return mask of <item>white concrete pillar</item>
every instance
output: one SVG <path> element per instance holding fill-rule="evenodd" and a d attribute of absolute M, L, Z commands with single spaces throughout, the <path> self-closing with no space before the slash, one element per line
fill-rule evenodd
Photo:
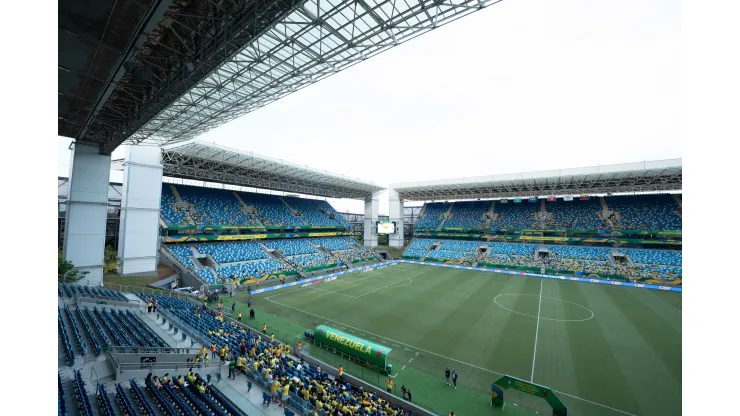
<path fill-rule="evenodd" d="M 378 220 L 378 213 L 379 199 L 377 195 L 372 196 L 374 197 L 365 200 L 364 227 L 364 245 L 367 247 L 377 247 L 378 241 L 377 229 L 376 224 Z"/>
<path fill-rule="evenodd" d="M 404 245 L 404 204 L 402 199 L 398 195 L 396 191 L 391 187 L 389 190 L 389 218 L 391 222 L 396 222 L 396 232 L 389 236 L 389 244 L 391 247 L 402 248 Z"/>
<path fill-rule="evenodd" d="M 152 146 L 127 146 L 124 167 L 123 190 L 119 236 L 118 255 L 120 262 L 118 270 L 121 275 L 126 275 L 146 273 L 156 273 L 158 261 L 159 225 L 163 169 L 161 161 L 161 148 Z"/>
<path fill-rule="evenodd" d="M 108 201 L 108 190 L 110 174 L 111 156 L 99 154 L 99 149 L 97 145 L 74 143 L 73 153 L 71 161 L 64 236 L 63 255 L 64 259 L 72 262 L 77 269 L 88 272 L 82 281 L 92 284 L 102 284 Z"/>

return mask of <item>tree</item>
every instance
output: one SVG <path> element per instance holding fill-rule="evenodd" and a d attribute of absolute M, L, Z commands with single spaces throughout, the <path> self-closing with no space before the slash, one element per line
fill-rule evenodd
<path fill-rule="evenodd" d="M 104 254 L 104 273 L 116 273 L 119 265 L 119 259 L 116 250 L 110 246 L 106 246 Z"/>
<path fill-rule="evenodd" d="M 63 283 L 61 282 L 69 283 L 76 282 L 82 278 L 90 272 L 87 271 L 80 271 L 76 269 L 72 262 L 63 259 L 63 255 L 61 249 L 58 252 L 58 282 Z"/>

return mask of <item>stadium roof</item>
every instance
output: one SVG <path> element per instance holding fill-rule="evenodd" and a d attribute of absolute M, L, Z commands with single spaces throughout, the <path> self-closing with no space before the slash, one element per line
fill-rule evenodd
<path fill-rule="evenodd" d="M 202 142 L 194 141 L 185 144 L 163 148 L 163 167 L 165 176 L 187 179 L 236 185 L 335 198 L 365 199 L 385 189 L 373 183 L 280 160 Z"/>
<path fill-rule="evenodd" d="M 502 0 L 458 0 L 451 2 L 436 0 L 272 0 L 250 1 L 216 0 L 119 0 L 130 8 L 137 4 L 147 15 L 129 19 L 122 12 L 110 21 L 119 24 L 128 24 L 138 29 L 110 34 L 123 43 L 116 46 L 112 69 L 100 70 L 91 64 L 92 72 L 83 79 L 87 67 L 74 68 L 77 78 L 69 83 L 84 90 L 87 77 L 98 88 L 84 108 L 72 107 L 63 118 L 76 117 L 85 122 L 63 127 L 61 111 L 59 134 L 99 145 L 102 153 L 108 154 L 125 141 L 134 144 L 146 142 L 162 145 L 185 141 L 398 45 L 466 15 L 476 12 Z M 65 17 L 81 25 L 93 15 L 101 29 L 88 36 L 95 43 L 87 53 L 94 57 L 102 36 L 107 35 L 105 13 L 92 13 L 97 9 L 80 0 L 60 0 L 60 11 L 70 3 L 77 6 L 73 12 L 63 11 Z M 59 55 L 76 57 L 71 46 L 62 42 L 60 33 Z M 100 0 L 103 5 L 112 0 Z"/>
<path fill-rule="evenodd" d="M 486 176 L 408 183 L 391 184 L 390 188 L 396 191 L 402 200 L 413 201 L 431 201 L 469 199 L 557 196 L 595 194 L 657 192 L 678 191 L 682 190 L 682 159 L 677 159 L 666 160 L 555 170 L 525 173 Z"/>
<path fill-rule="evenodd" d="M 97 115 L 104 116 L 115 108 L 103 108 L 125 71 L 124 64 L 132 59 L 136 49 L 136 42 L 161 19 L 171 0 L 58 0 L 58 135 L 80 139 L 89 131 Z"/>

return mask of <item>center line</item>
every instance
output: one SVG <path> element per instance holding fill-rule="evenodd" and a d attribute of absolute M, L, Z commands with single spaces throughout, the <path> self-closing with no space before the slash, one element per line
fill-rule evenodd
<path fill-rule="evenodd" d="M 540 318 L 541 303 L 542 297 L 542 288 L 544 280 L 542 278 L 541 283 L 538 308 L 537 319 L 536 331 L 534 345 L 534 351 L 533 355 L 532 368 L 530 382 L 533 382 L 533 380 L 535 365 L 537 346 L 538 334 Z"/>

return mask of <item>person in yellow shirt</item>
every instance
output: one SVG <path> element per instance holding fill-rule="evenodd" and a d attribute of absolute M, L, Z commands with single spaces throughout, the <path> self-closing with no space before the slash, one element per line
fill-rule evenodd
<path fill-rule="evenodd" d="M 276 379 L 271 386 L 271 394 L 273 398 L 273 401 L 278 401 L 278 390 L 280 387 L 280 385 L 278 381 Z"/>
<path fill-rule="evenodd" d="M 289 395 L 290 383 L 288 382 L 282 387 L 281 404 L 281 406 L 287 406 L 286 402 L 288 401 Z"/>
<path fill-rule="evenodd" d="M 275 341 L 275 337 L 274 333 L 272 333 L 270 339 L 271 337 L 271 342 L 274 342 Z"/>
<path fill-rule="evenodd" d="M 200 393 L 203 394 L 205 393 L 205 388 L 203 384 L 198 384 L 197 388 Z"/>
<path fill-rule="evenodd" d="M 284 350 L 286 358 L 290 353 L 291 351 L 290 345 L 286 344 Z"/>
<path fill-rule="evenodd" d="M 206 355 L 206 350 L 205 346 L 202 346 L 200 350 L 199 355 L 204 356 Z"/>

